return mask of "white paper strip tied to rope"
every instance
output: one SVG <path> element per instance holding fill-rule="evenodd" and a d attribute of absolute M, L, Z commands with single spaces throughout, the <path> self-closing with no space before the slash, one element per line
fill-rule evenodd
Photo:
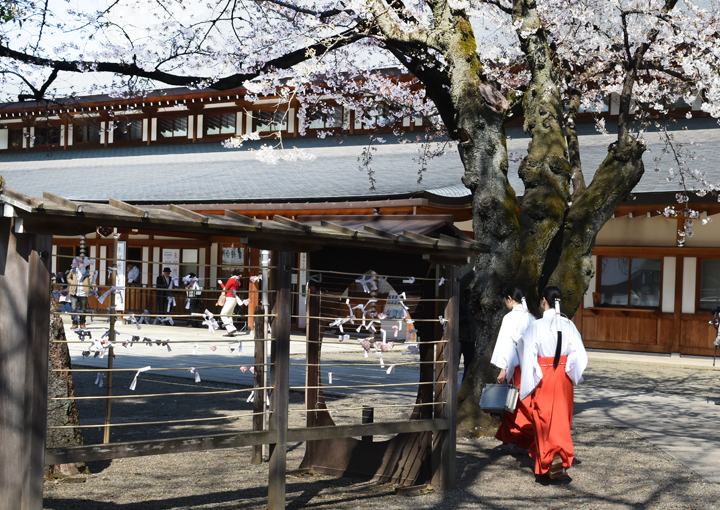
<path fill-rule="evenodd" d="M 439 317 L 438 315 L 438 319 L 440 323 L 443 327 L 444 328 L 447 321 L 441 314 Z"/>
<path fill-rule="evenodd" d="M 262 280 L 262 275 L 256 275 L 254 276 L 250 276 L 249 279 L 251 282 L 256 283 Z"/>
<path fill-rule="evenodd" d="M 130 322 L 130 323 L 135 325 L 139 331 L 141 328 L 139 322 L 134 313 L 131 313 L 125 320 L 131 321 Z"/>
<path fill-rule="evenodd" d="M 393 374 L 395 371 L 395 364 L 393 364 L 386 370 L 387 375 Z"/>
<path fill-rule="evenodd" d="M 213 313 L 206 309 L 203 314 L 204 320 L 201 325 L 207 325 L 210 333 L 214 333 L 215 329 L 219 329 L 219 325 L 215 319 Z"/>
<path fill-rule="evenodd" d="M 113 271 L 117 271 L 117 267 L 111 266 L 107 268 L 108 273 L 107 278 L 109 279 L 112 277 Z"/>
<path fill-rule="evenodd" d="M 385 368 L 384 360 L 381 352 L 376 351 L 376 355 L 379 356 L 379 360 L 381 368 Z"/>
<path fill-rule="evenodd" d="M 361 345 L 364 351 L 364 357 L 368 359 L 369 352 L 371 348 L 370 340 L 368 339 L 363 339 L 365 340 L 360 340 Z"/>
<path fill-rule="evenodd" d="M 246 401 L 248 403 L 253 403 L 254 401 L 255 391 L 251 391 Z"/>
<path fill-rule="evenodd" d="M 232 353 L 236 350 L 238 351 L 237 354 L 242 356 L 243 352 L 243 346 L 242 341 L 240 341 L 233 343 L 229 343 L 228 348 L 229 352 Z"/>
<path fill-rule="evenodd" d="M 445 282 L 445 278 L 443 277 L 442 276 L 438 284 L 438 287 L 442 286 Z"/>
<path fill-rule="evenodd" d="M 339 335 L 339 341 L 341 342 L 345 340 L 349 340 L 350 336 L 351 335 Z"/>
<path fill-rule="evenodd" d="M 75 330 L 75 332 L 79 337 L 80 342 L 81 341 L 85 341 L 84 340 L 86 336 L 91 339 L 92 339 L 92 335 L 91 331 L 78 329 L 79 330 Z"/>
<path fill-rule="evenodd" d="M 94 384 L 100 386 L 98 387 L 103 387 L 104 385 L 104 381 L 106 378 L 106 374 L 102 372 L 98 372 L 97 375 L 96 379 Z"/>
<path fill-rule="evenodd" d="M 402 281 L 404 282 L 402 283 L 409 284 L 414 284 L 415 280 L 415 278 L 413 277 L 410 278 Z"/>
<path fill-rule="evenodd" d="M 176 306 L 176 301 L 174 297 L 170 296 L 168 296 L 167 299 L 168 302 L 166 311 L 169 313 L 171 310 L 172 306 Z"/>
<path fill-rule="evenodd" d="M 146 316 L 150 313 L 149 312 L 146 308 L 141 315 L 140 319 L 138 320 L 138 324 L 140 324 L 143 322 L 144 322 L 149 325 L 149 318 Z"/>
<path fill-rule="evenodd" d="M 91 285 L 95 285 L 97 281 L 99 273 L 98 269 L 97 271 L 96 269 L 93 274 L 93 279 L 92 277 Z"/>
<path fill-rule="evenodd" d="M 136 374 L 129 388 L 129 389 L 133 391 L 135 390 L 138 378 L 141 373 L 151 370 L 151 366 L 145 366 L 147 367 L 140 368 Z"/>
<path fill-rule="evenodd" d="M 125 290 L 125 286 L 112 286 L 98 298 L 98 303 L 103 304 L 106 298 L 114 291 L 116 299 L 118 299 L 120 303 L 123 303 L 122 293 L 121 291 Z"/>
<path fill-rule="evenodd" d="M 419 347 L 416 345 L 409 345 L 407 346 L 408 352 L 404 352 L 401 354 L 406 355 L 418 355 L 419 353 Z"/>
<path fill-rule="evenodd" d="M 195 374 L 195 381 L 196 383 L 200 383 L 201 381 L 200 375 L 198 370 L 195 369 L 195 367 L 191 367 L 189 371 L 190 371 L 191 374 Z"/>
<path fill-rule="evenodd" d="M 174 325 L 174 322 L 172 317 L 156 317 L 154 321 L 153 320 L 153 325 L 156 325 L 159 321 L 161 324 L 165 324 L 164 323 L 169 321 L 170 325 Z"/>
<path fill-rule="evenodd" d="M 361 279 L 356 279 L 355 282 L 361 284 L 365 293 L 370 293 L 370 286 L 373 290 L 377 290 L 378 288 L 373 278 L 368 279 L 367 275 L 362 275 Z"/>
<path fill-rule="evenodd" d="M 328 384 L 331 385 L 333 384 L 332 377 L 332 372 L 328 372 Z"/>

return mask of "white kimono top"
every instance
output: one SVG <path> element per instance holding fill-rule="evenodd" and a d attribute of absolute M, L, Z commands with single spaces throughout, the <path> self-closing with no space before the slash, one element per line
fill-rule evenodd
<path fill-rule="evenodd" d="M 528 327 L 535 319 L 521 304 L 517 304 L 504 316 L 502 322 L 491 360 L 491 363 L 501 369 L 505 369 L 507 373 L 506 377 L 509 383 L 513 379 L 515 367 L 520 364 L 517 349 L 518 342 L 525 332 Z"/>
<path fill-rule="evenodd" d="M 530 325 L 520 340 L 518 348 L 521 353 L 521 372 L 520 399 L 524 399 L 534 391 L 542 378 L 542 371 L 538 361 L 538 357 L 555 357 L 558 327 L 562 332 L 562 340 L 561 355 L 567 356 L 565 371 L 575 386 L 583 381 L 582 374 L 587 366 L 588 358 L 580 334 L 572 321 L 557 314 L 553 308 L 543 312 L 543 317 Z"/>

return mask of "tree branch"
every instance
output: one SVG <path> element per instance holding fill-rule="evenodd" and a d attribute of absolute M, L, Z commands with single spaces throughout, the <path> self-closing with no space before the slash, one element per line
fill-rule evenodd
<path fill-rule="evenodd" d="M 70 61 L 48 59 L 13 50 L 4 45 L 0 45 L 0 57 L 7 57 L 23 63 L 45 67 L 58 71 L 81 73 L 89 71 L 112 73 L 121 75 L 144 78 L 177 86 L 193 86 L 203 82 L 210 82 L 211 78 L 204 76 L 183 76 L 162 71 L 157 69 L 148 71 L 137 66 L 136 63 L 108 62 Z M 366 34 L 360 33 L 354 28 L 340 34 L 325 39 L 313 45 L 290 52 L 282 56 L 267 62 L 261 67 L 252 72 L 239 73 L 219 79 L 209 84 L 210 88 L 225 90 L 242 86 L 244 82 L 274 69 L 286 69 L 306 60 L 313 50 L 318 55 L 335 48 L 344 46 L 365 38 Z M 31 86 L 34 93 L 40 92 Z M 47 90 L 46 86 L 43 93 Z"/>
<path fill-rule="evenodd" d="M 576 120 L 579 110 L 581 96 L 579 91 L 572 88 L 569 92 L 570 97 L 567 121 L 565 126 L 568 151 L 568 157 L 570 164 L 571 177 L 573 188 L 572 201 L 576 200 L 586 190 L 586 184 L 584 178 L 580 156 L 580 147 L 576 124 Z"/>

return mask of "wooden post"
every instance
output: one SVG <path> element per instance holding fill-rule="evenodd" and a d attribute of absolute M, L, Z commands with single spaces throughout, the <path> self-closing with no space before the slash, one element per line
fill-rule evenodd
<path fill-rule="evenodd" d="M 447 321 L 445 328 L 444 336 L 446 343 L 443 350 L 446 363 L 442 366 L 446 382 L 442 394 L 442 398 L 445 403 L 442 407 L 441 416 L 449 421 L 449 429 L 437 433 L 434 446 L 439 456 L 439 463 L 434 466 L 433 483 L 440 486 L 441 490 L 450 490 L 455 488 L 456 482 L 456 434 L 458 378 L 458 362 L 459 300 L 459 270 L 454 267 L 445 267 L 445 289 L 448 302 L 444 316 Z"/>
<path fill-rule="evenodd" d="M 676 261 L 675 286 L 673 325 L 673 333 L 671 349 L 671 353 L 679 353 L 682 333 L 682 303 L 685 256 L 677 256 Z"/>
<path fill-rule="evenodd" d="M 3 217 L 0 221 L 0 510 L 42 510 L 42 502 L 47 403 L 47 388 L 50 288 L 49 254 L 52 248 L 52 236 L 13 233 L 14 219 Z"/>
<path fill-rule="evenodd" d="M 254 384 L 255 388 L 265 387 L 265 365 L 266 359 L 265 340 L 257 341 L 265 338 L 265 317 L 255 317 L 254 322 L 255 326 L 254 335 L 255 340 L 254 344 L 255 364 Z M 263 415 L 258 413 L 263 413 L 266 409 L 266 390 L 255 390 L 255 398 L 253 402 L 253 413 L 256 413 L 253 417 L 253 431 L 259 431 L 264 430 L 265 420 Z M 251 463 L 254 465 L 262 463 L 263 445 L 252 445 Z M 263 306 L 258 304 L 255 308 L 254 315 L 260 315 L 264 314 Z"/>
<path fill-rule="evenodd" d="M 319 386 L 320 364 L 320 320 L 316 317 L 320 317 L 320 298 L 318 294 L 318 289 L 314 284 L 310 284 L 308 288 L 308 311 L 306 355 L 307 368 L 306 373 L 306 393 L 305 402 L 307 410 L 317 409 L 319 396 L 319 392 L 317 388 L 309 388 Z M 307 411 L 306 427 L 314 427 L 318 426 L 317 412 Z"/>
<path fill-rule="evenodd" d="M 112 396 L 113 368 L 114 350 L 111 346 L 108 350 L 106 394 L 108 397 Z M 109 425 L 111 420 L 111 413 L 112 399 L 107 397 L 105 408 L 105 425 L 103 433 L 103 443 L 107 445 L 110 441 L 110 429 Z M 115 292 L 110 292 L 110 314 L 109 342 L 115 342 L 115 317 L 111 314 L 115 314 Z M 117 261 L 118 237 L 117 230 L 115 228 L 113 244 L 112 267 L 117 267 Z M 117 283 L 117 269 L 113 269 L 113 273 L 112 282 L 108 282 L 114 287 Z"/>
<path fill-rule="evenodd" d="M 275 384 L 272 393 L 272 413 L 270 425 L 276 433 L 276 441 L 271 453 L 269 463 L 269 487 L 268 506 L 269 510 L 285 510 L 285 504 L 286 466 L 289 389 L 290 335 L 291 314 L 292 310 L 291 277 L 294 258 L 292 252 L 280 252 L 277 263 L 277 317 L 274 322 L 274 334 L 275 338 L 272 361 L 274 365 L 272 371 Z"/>

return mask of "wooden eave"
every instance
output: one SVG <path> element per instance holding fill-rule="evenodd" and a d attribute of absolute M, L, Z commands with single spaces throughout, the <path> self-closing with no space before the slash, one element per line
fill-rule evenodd
<path fill-rule="evenodd" d="M 0 194 L 0 201 L 15 208 L 14 214 L 23 221 L 25 232 L 53 235 L 78 235 L 94 232 L 99 226 L 224 236 L 242 238 L 243 243 L 253 247 L 275 250 L 313 252 L 327 246 L 341 246 L 350 248 L 383 250 L 418 254 L 458 265 L 464 264 L 473 252 L 488 252 L 489 247 L 468 239 L 456 239 L 449 236 L 432 237 L 405 230 L 402 235 L 396 235 L 374 228 L 354 229 L 334 224 L 310 225 L 278 216 L 272 220 L 254 220 L 232 213 L 223 216 L 216 214 L 205 215 L 173 205 L 141 209 L 113 199 L 107 204 L 73 201 L 47 193 L 44 202 L 5 188 Z"/>

